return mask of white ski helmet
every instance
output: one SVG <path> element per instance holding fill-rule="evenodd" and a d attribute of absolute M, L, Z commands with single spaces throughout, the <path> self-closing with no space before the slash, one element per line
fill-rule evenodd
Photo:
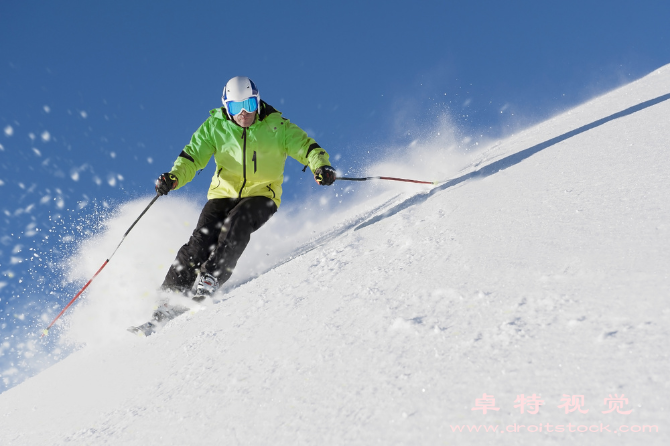
<path fill-rule="evenodd" d="M 222 101 L 227 114 L 232 118 L 232 117 L 228 111 L 228 102 L 235 101 L 235 102 L 242 101 L 251 97 L 255 97 L 258 103 L 258 107 L 260 108 L 260 101 L 261 101 L 259 92 L 255 84 L 250 78 L 243 76 L 236 76 L 229 80 L 223 90 Z"/>

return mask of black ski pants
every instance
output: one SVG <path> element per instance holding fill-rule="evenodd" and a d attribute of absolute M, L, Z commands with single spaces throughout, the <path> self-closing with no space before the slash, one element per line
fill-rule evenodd
<path fill-rule="evenodd" d="M 249 197 L 240 199 L 226 198 L 212 199 L 207 202 L 202 210 L 196 227 L 187 243 L 181 247 L 163 282 L 162 288 L 186 293 L 190 291 L 197 277 L 198 270 L 218 278 L 219 286 L 229 279 L 238 261 L 250 240 L 251 233 L 259 229 L 277 210 L 276 204 L 268 197 Z"/>

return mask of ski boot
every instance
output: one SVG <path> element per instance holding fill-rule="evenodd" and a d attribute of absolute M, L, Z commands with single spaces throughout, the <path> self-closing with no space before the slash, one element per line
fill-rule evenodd
<path fill-rule="evenodd" d="M 201 273 L 198 279 L 196 287 L 195 294 L 192 299 L 197 302 L 200 302 L 206 298 L 206 297 L 211 296 L 215 293 L 218 288 L 218 280 L 213 276 L 207 273 Z"/>

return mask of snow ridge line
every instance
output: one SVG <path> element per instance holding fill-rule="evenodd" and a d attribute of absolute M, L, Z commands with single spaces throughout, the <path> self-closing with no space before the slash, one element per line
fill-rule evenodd
<path fill-rule="evenodd" d="M 670 93 L 646 101 L 580 127 L 530 147 L 506 156 L 485 166 L 456 178 L 448 180 L 443 184 L 432 189 L 426 193 L 417 194 L 406 199 L 394 207 L 355 228 L 358 230 L 378 222 L 414 205 L 422 203 L 436 193 L 447 189 L 473 178 L 485 178 L 520 163 L 535 154 L 541 151 L 573 137 L 603 125 L 613 120 L 625 117 L 670 99 Z M 475 166 L 480 165 L 476 162 Z"/>

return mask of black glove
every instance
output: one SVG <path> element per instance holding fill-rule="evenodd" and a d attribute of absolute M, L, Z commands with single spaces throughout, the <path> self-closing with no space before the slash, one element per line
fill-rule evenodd
<path fill-rule="evenodd" d="M 161 195 L 167 195 L 170 191 L 175 189 L 178 185 L 178 180 L 176 176 L 168 172 L 163 174 L 159 176 L 155 183 L 155 188 L 157 193 Z"/>
<path fill-rule="evenodd" d="M 319 185 L 323 185 L 330 186 L 335 182 L 336 178 L 336 173 L 335 169 L 330 166 L 323 166 L 316 169 L 314 173 L 315 180 Z"/>

